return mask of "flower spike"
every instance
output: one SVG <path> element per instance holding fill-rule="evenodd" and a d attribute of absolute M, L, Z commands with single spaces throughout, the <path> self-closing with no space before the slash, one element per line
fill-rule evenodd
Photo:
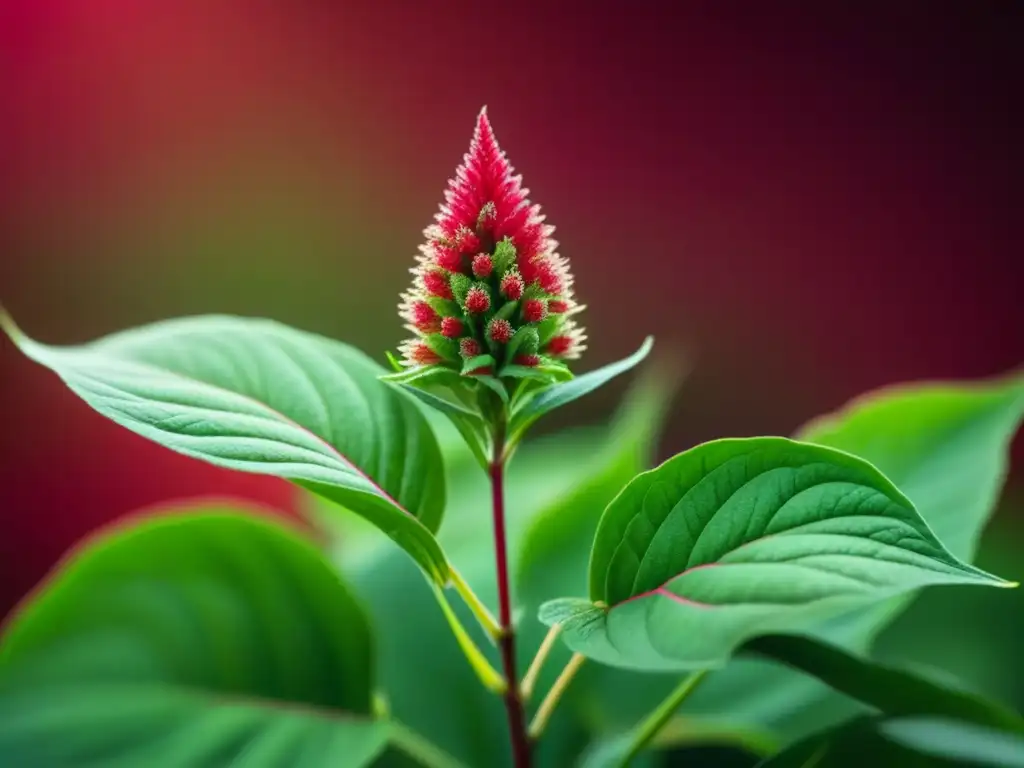
<path fill-rule="evenodd" d="M 528 201 L 528 191 L 499 146 L 484 107 L 479 113 L 470 146 L 444 193 L 445 202 L 424 234 L 412 288 L 401 297 L 400 313 L 414 337 L 400 346 L 406 367 L 443 366 L 462 373 L 462 361 L 490 350 L 498 377 L 505 365 L 534 366 L 577 358 L 584 347 L 585 334 L 574 318 L 582 308 L 573 298 L 573 280 L 566 260 L 557 253 L 558 244 L 552 237 L 555 228 L 546 223 L 539 206 Z M 533 339 L 531 350 L 517 349 L 519 341 L 509 343 L 519 330 Z M 450 354 L 446 344 L 454 344 L 458 354 Z"/>

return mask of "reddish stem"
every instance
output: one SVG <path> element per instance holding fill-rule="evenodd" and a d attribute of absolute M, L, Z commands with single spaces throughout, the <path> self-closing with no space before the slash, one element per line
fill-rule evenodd
<path fill-rule="evenodd" d="M 531 750 L 525 722 L 524 711 L 519 689 L 519 679 L 516 671 L 515 636 L 513 625 L 508 574 L 504 506 L 505 425 L 502 421 L 495 430 L 494 451 L 490 468 L 496 566 L 499 601 L 499 620 L 502 631 L 499 644 L 507 689 L 503 697 L 507 714 L 508 725 L 515 768 L 531 768 Z"/>

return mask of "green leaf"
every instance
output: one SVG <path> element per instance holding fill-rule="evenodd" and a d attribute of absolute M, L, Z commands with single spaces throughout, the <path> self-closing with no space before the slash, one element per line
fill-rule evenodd
<path fill-rule="evenodd" d="M 384 369 L 356 349 L 318 335 L 297 331 L 272 321 L 221 316 L 194 317 L 156 323 L 74 347 L 49 347 L 26 338 L 8 318 L 0 317 L 7 332 L 27 356 L 57 373 L 74 392 L 100 413 L 135 432 L 180 453 L 231 469 L 284 477 L 369 519 L 404 549 L 439 583 L 447 582 L 447 563 L 433 534 L 439 527 L 445 503 L 442 462 L 436 439 L 423 415 L 408 398 L 378 379 Z"/>
<path fill-rule="evenodd" d="M 870 461 L 909 497 L 940 539 L 954 555 L 963 559 L 972 558 L 985 523 L 1001 493 L 1008 469 L 1009 447 L 1024 414 L 1024 375 L 1019 373 L 975 383 L 935 383 L 887 387 L 855 400 L 836 413 L 816 419 L 797 432 L 797 439 L 843 450 Z"/>
<path fill-rule="evenodd" d="M 462 373 L 464 375 L 481 368 L 493 367 L 495 364 L 495 360 L 493 356 L 488 354 L 478 355 L 478 356 L 466 359 L 463 364 Z"/>
<path fill-rule="evenodd" d="M 508 378 L 531 379 L 543 382 L 550 382 L 554 377 L 537 367 L 531 367 L 515 364 L 511 364 L 503 367 L 498 374 L 498 378 Z"/>
<path fill-rule="evenodd" d="M 1018 733 L 1008 732 L 973 723 L 938 717 L 901 717 L 891 719 L 860 717 L 853 720 L 808 736 L 779 753 L 757 764 L 757 768 L 859 768 L 864 765 L 891 766 L 907 768 L 1024 768 L 1024 738 Z"/>
<path fill-rule="evenodd" d="M 994 768 L 1024 768 L 1024 736 L 1018 733 L 1010 733 L 971 723 L 954 721 L 944 718 L 900 718 L 882 722 L 878 727 L 879 733 L 892 742 L 904 747 L 942 760 L 944 766 L 954 762 L 959 765 L 990 766 Z"/>
<path fill-rule="evenodd" d="M 599 525 L 591 555 L 590 592 L 596 613 L 571 606 L 576 615 L 564 628 L 563 639 L 574 650 L 611 665 L 652 670 L 682 670 L 721 666 L 738 644 L 760 633 L 798 631 L 864 603 L 930 585 L 955 584 L 1013 586 L 955 558 L 943 547 L 907 499 L 875 467 L 847 453 L 783 438 L 720 439 L 694 448 L 635 478 L 607 508 Z M 558 612 L 559 602 L 542 611 L 549 622 Z"/>
<path fill-rule="evenodd" d="M 1024 411 L 1024 376 L 992 378 L 992 380 L 897 385 L 864 395 L 848 406 L 800 432 L 803 437 L 815 442 L 818 437 L 837 448 L 853 452 L 877 465 L 915 504 L 920 514 L 953 554 L 965 560 L 973 559 L 975 544 L 964 550 L 958 542 L 976 542 L 996 504 L 1005 473 L 1009 444 Z M 850 716 L 859 706 L 812 678 L 755 658 L 740 657 L 708 678 L 680 710 L 686 717 L 725 719 L 739 729 L 770 727 L 785 738 L 799 737 Z M 626 729 L 654 707 L 678 682 L 678 675 L 637 675 L 626 670 L 593 666 L 570 689 L 568 697 L 585 710 L 592 729 L 601 734 Z M 859 653 L 867 651 L 875 634 L 914 596 L 892 598 L 815 626 L 810 631 L 817 636 Z M 562 540 L 559 558 L 547 561 L 547 568 L 556 573 L 562 561 L 585 562 L 585 541 Z M 578 581 L 566 579 L 559 590 L 545 596 L 586 593 Z M 948 625 L 948 614 L 936 605 L 936 627 Z M 934 476 L 940 476 L 943 493 L 930 492 Z M 1003 603 L 1009 596 L 997 593 L 984 601 Z M 910 441 L 911 427 L 924 433 L 922 438 Z M 969 590 L 972 606 L 981 598 L 975 591 Z"/>
<path fill-rule="evenodd" d="M 535 391 L 529 398 L 523 400 L 521 404 L 512 414 L 509 429 L 514 440 L 534 422 L 543 415 L 590 393 L 617 376 L 630 370 L 646 358 L 653 345 L 653 337 L 647 337 L 642 346 L 632 355 L 624 359 L 566 381 Z"/>
<path fill-rule="evenodd" d="M 743 650 L 783 664 L 818 678 L 842 693 L 871 706 L 890 716 L 911 715 L 940 715 L 1024 733 L 1024 719 L 1010 709 L 994 701 L 932 681 L 908 671 L 880 664 L 846 652 L 839 647 L 808 637 L 772 635 L 756 638 L 745 645 Z"/>
<path fill-rule="evenodd" d="M 282 525 L 237 510 L 213 507 L 187 514 L 159 514 L 97 535 L 73 552 L 9 624 L 0 643 L 0 765 L 101 767 L 226 765 L 234 760 L 251 766 L 312 765 L 361 766 L 371 764 L 390 738 L 390 724 L 372 718 L 374 653 L 370 627 L 362 607 L 313 545 Z"/>

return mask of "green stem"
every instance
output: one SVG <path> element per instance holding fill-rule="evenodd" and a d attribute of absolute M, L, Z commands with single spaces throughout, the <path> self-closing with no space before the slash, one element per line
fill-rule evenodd
<path fill-rule="evenodd" d="M 500 638 L 502 631 L 498 621 L 482 602 L 462 576 L 454 567 L 450 565 L 450 576 L 452 584 L 479 622 L 492 641 L 496 641 Z"/>
<path fill-rule="evenodd" d="M 617 768 L 624 768 L 648 745 L 671 718 L 676 711 L 704 678 L 709 670 L 699 670 L 684 678 L 682 682 L 650 715 L 637 726 L 629 747 L 621 761 L 617 764 Z"/>
<path fill-rule="evenodd" d="M 466 768 L 463 764 L 412 730 L 397 723 L 391 723 L 391 743 L 400 750 L 427 768 Z"/>
<path fill-rule="evenodd" d="M 524 702 L 530 700 L 543 665 L 554 646 L 560 632 L 560 625 L 556 624 L 550 629 L 538 650 L 531 664 L 523 678 L 520 688 L 520 693 Z"/>
<path fill-rule="evenodd" d="M 435 586 L 433 591 L 462 651 L 485 687 L 489 690 L 499 695 L 505 694 L 508 687 L 502 675 L 493 668 L 479 648 L 473 641 L 455 613 L 441 589 Z"/>
<path fill-rule="evenodd" d="M 571 658 L 540 705 L 530 725 L 528 733 L 531 739 L 536 741 L 543 732 L 559 701 L 585 660 L 583 655 L 576 653 Z"/>

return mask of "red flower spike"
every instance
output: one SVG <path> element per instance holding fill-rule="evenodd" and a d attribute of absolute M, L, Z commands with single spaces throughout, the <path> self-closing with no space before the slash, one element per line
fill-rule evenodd
<path fill-rule="evenodd" d="M 476 339 L 470 338 L 464 338 L 460 340 L 460 355 L 465 359 L 470 359 L 478 356 L 482 354 L 482 346 Z"/>
<path fill-rule="evenodd" d="M 542 321 L 547 315 L 547 305 L 543 300 L 537 299 L 530 299 L 523 303 L 523 320 L 528 323 L 534 323 Z"/>
<path fill-rule="evenodd" d="M 434 270 L 423 273 L 423 285 L 425 290 L 428 295 L 434 296 L 451 300 L 453 297 L 447 276 L 442 272 Z"/>
<path fill-rule="evenodd" d="M 421 301 L 417 301 L 412 307 L 413 324 L 415 325 L 416 329 L 424 333 L 430 333 L 437 332 L 441 327 L 441 319 L 435 310 L 428 303 Z"/>
<path fill-rule="evenodd" d="M 540 361 L 539 355 L 531 354 L 519 354 L 514 359 L 514 363 L 526 367 L 535 367 L 539 365 Z"/>
<path fill-rule="evenodd" d="M 493 371 L 492 366 L 482 366 L 467 372 L 466 376 L 467 375 L 471 376 L 480 375 L 491 375 Z"/>
<path fill-rule="evenodd" d="M 522 279 L 518 274 L 513 272 L 506 275 L 502 278 L 500 285 L 500 291 L 504 297 L 511 301 L 519 300 L 522 297 L 524 289 L 524 283 Z"/>
<path fill-rule="evenodd" d="M 485 279 L 489 277 L 493 270 L 493 263 L 490 255 L 483 253 L 479 253 L 473 259 L 471 268 L 474 276 L 480 279 Z"/>
<path fill-rule="evenodd" d="M 514 332 L 514 330 L 510 322 L 503 318 L 496 318 L 488 324 L 488 336 L 492 341 L 502 344 L 507 344 Z"/>
<path fill-rule="evenodd" d="M 460 319 L 453 317 L 444 317 L 441 322 L 440 331 L 444 337 L 455 339 L 460 337 L 464 330 L 464 325 Z"/>
<path fill-rule="evenodd" d="M 490 298 L 485 290 L 475 286 L 469 290 L 466 296 L 465 307 L 467 311 L 473 314 L 481 314 L 490 308 Z"/>
<path fill-rule="evenodd" d="M 552 330 L 557 334 L 540 353 L 566 359 L 578 356 L 585 336 L 572 316 L 579 310 L 572 293 L 573 280 L 566 261 L 558 254 L 553 227 L 546 223 L 538 205 L 531 203 L 520 175 L 516 174 L 495 137 L 485 109 L 480 111 L 469 148 L 444 192 L 444 201 L 433 222 L 424 231 L 425 241 L 420 247 L 414 287 L 401 297 L 400 314 L 414 337 L 401 345 L 406 366 L 439 364 L 460 371 L 452 353 L 441 354 L 422 349 L 422 342 L 433 333 L 432 344 L 444 341 L 454 347 L 457 341 L 462 357 L 473 357 L 488 349 L 495 358 L 494 371 L 511 361 L 504 346 L 515 334 L 553 314 L 563 315 Z M 517 347 L 518 355 L 530 364 L 536 349 Z M 510 303 L 523 302 L 518 308 Z"/>

